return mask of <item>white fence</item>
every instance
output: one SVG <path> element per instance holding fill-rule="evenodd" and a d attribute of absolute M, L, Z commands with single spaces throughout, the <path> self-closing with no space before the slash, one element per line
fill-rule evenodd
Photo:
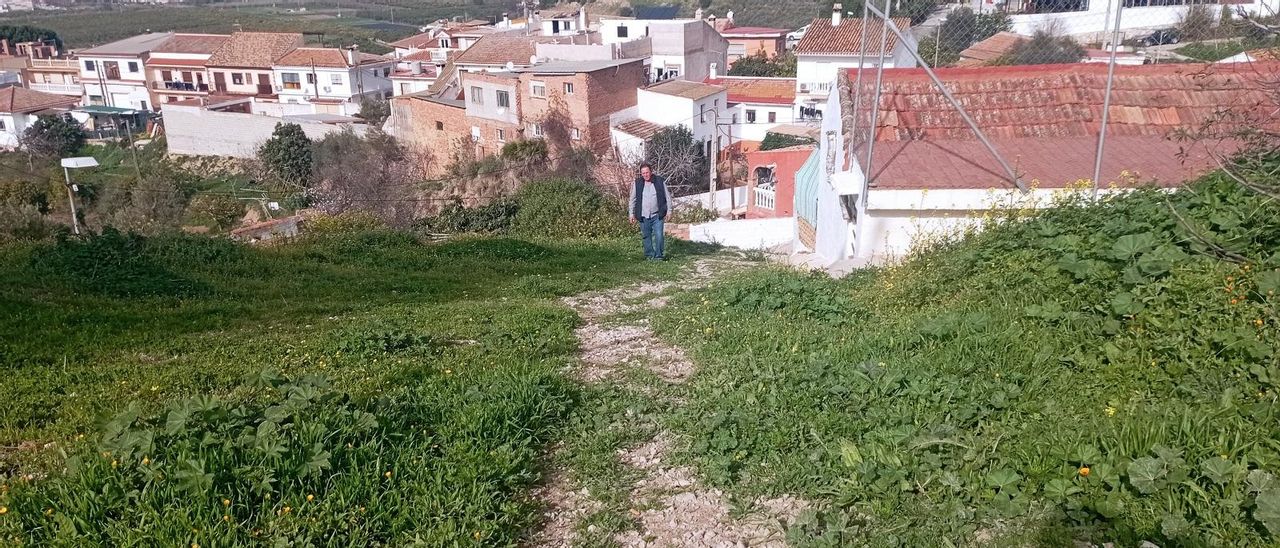
<path fill-rule="evenodd" d="M 753 204 L 758 208 L 773 210 L 776 209 L 776 194 L 774 190 L 757 187 L 753 191 Z"/>
<path fill-rule="evenodd" d="M 702 224 L 690 225 L 689 230 L 689 240 L 696 242 L 716 243 L 722 245 L 744 249 L 767 249 L 794 241 L 796 234 L 796 222 L 794 217 L 730 220 L 720 220 Z"/>
<path fill-rule="evenodd" d="M 192 106 L 165 105 L 163 113 L 166 139 L 170 153 L 186 155 L 250 158 L 254 157 L 259 146 L 268 139 L 281 119 L 268 116 L 240 113 L 211 111 Z M 368 126 L 361 124 L 346 124 L 338 125 L 295 121 L 313 141 L 348 127 L 359 135 L 363 135 Z"/>
<path fill-rule="evenodd" d="M 715 199 L 715 209 L 721 213 L 729 213 L 733 207 L 740 208 L 745 207 L 747 200 L 747 187 L 743 186 L 730 189 L 722 189 L 717 191 Z M 699 204 L 703 207 L 711 209 L 711 192 L 704 193 L 684 196 L 673 198 L 673 202 L 677 206 L 689 204 Z"/>

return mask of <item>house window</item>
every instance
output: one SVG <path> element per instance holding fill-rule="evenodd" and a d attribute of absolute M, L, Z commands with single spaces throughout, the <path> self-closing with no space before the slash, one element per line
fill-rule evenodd
<path fill-rule="evenodd" d="M 734 124 L 738 124 L 738 115 L 736 112 L 732 114 L 731 123 Z"/>
<path fill-rule="evenodd" d="M 438 44 L 439 48 L 446 48 L 446 49 L 450 47 L 450 40 L 447 38 L 443 38 L 439 39 Z"/>
<path fill-rule="evenodd" d="M 497 106 L 500 108 L 510 108 L 510 97 L 508 91 L 500 90 L 496 92 Z"/>
<path fill-rule="evenodd" d="M 496 137 L 497 142 L 505 142 L 505 133 L 503 129 L 495 129 Z"/>
<path fill-rule="evenodd" d="M 331 74 L 330 82 L 334 85 L 343 85 L 343 78 L 341 74 Z"/>
<path fill-rule="evenodd" d="M 297 90 L 301 89 L 301 79 L 298 73 L 282 73 L 282 81 L 284 89 Z"/>
<path fill-rule="evenodd" d="M 563 84 L 565 94 L 570 95 L 574 94 L 574 86 L 572 82 L 567 82 Z"/>
<path fill-rule="evenodd" d="M 470 89 L 471 99 L 471 103 L 478 105 L 484 105 L 483 99 L 482 90 L 479 86 L 472 86 Z"/>
<path fill-rule="evenodd" d="M 706 104 L 699 104 L 700 110 L 699 117 L 701 123 L 706 123 Z"/>
<path fill-rule="evenodd" d="M 84 63 L 84 67 L 87 72 L 96 72 L 96 62 L 91 60 L 86 60 Z"/>
<path fill-rule="evenodd" d="M 411 86 L 409 83 L 405 83 L 401 82 L 400 85 L 400 94 L 407 94 L 412 92 Z"/>
<path fill-rule="evenodd" d="M 531 81 L 531 96 L 538 98 L 546 98 L 546 90 L 545 83 L 540 81 Z"/>
<path fill-rule="evenodd" d="M 757 111 L 748 109 L 750 110 L 746 110 L 746 119 L 747 123 L 755 123 L 757 119 Z"/>
<path fill-rule="evenodd" d="M 571 131 L 571 139 L 576 140 L 581 140 L 581 133 L 579 129 L 577 128 L 572 128 Z"/>
<path fill-rule="evenodd" d="M 136 62 L 128 62 L 127 66 L 129 72 L 134 73 L 138 72 L 138 63 Z"/>
<path fill-rule="evenodd" d="M 308 84 L 314 84 L 316 83 L 316 79 L 315 74 L 311 73 L 307 73 L 306 76 L 306 80 Z"/>
<path fill-rule="evenodd" d="M 172 72 L 168 70 L 161 70 L 161 80 L 167 82 L 173 80 L 172 76 Z"/>
<path fill-rule="evenodd" d="M 385 78 L 390 76 L 391 70 L 388 66 L 382 70 L 382 76 Z"/>
<path fill-rule="evenodd" d="M 629 37 L 629 29 L 624 25 L 619 25 L 617 28 L 617 38 L 625 38 Z"/>
<path fill-rule="evenodd" d="M 535 137 L 543 137 L 543 129 L 541 124 L 534 123 L 530 125 L 532 135 Z"/>
<path fill-rule="evenodd" d="M 436 121 L 436 128 L 439 132 L 444 130 L 444 125 L 442 121 Z"/>
<path fill-rule="evenodd" d="M 772 111 L 767 113 L 767 119 L 769 123 L 776 123 L 777 119 L 777 113 Z"/>
<path fill-rule="evenodd" d="M 232 73 L 232 83 L 236 85 L 243 85 L 244 81 L 243 75 L 240 73 Z M 294 76 L 296 80 L 296 75 L 294 75 Z"/>
<path fill-rule="evenodd" d="M 7 126 L 4 120 L 0 119 L 0 131 L 2 131 L 7 130 Z"/>
<path fill-rule="evenodd" d="M 100 105 L 104 104 L 104 100 L 103 96 L 99 95 L 90 95 L 89 100 L 90 104 L 95 105 Z"/>

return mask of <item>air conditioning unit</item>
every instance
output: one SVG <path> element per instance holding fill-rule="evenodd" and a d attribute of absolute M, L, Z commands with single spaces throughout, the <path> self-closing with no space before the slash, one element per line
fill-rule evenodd
<path fill-rule="evenodd" d="M 283 91 L 283 87 L 279 85 L 273 87 L 276 92 L 280 92 Z"/>
<path fill-rule="evenodd" d="M 799 92 L 802 93 L 809 93 L 809 84 L 805 83 L 801 83 L 799 86 Z"/>
<path fill-rule="evenodd" d="M 327 86 L 325 87 L 323 87 L 323 92 L 328 93 L 331 91 L 331 87 Z"/>

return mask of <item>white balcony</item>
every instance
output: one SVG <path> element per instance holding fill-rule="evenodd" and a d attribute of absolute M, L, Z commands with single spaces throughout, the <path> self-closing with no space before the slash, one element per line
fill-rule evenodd
<path fill-rule="evenodd" d="M 40 69 L 58 69 L 76 71 L 80 69 L 79 61 L 72 59 L 29 59 L 30 67 Z"/>
<path fill-rule="evenodd" d="M 81 96 L 83 92 L 81 85 L 77 84 L 51 83 L 30 83 L 27 87 L 35 91 L 61 95 L 77 96 Z"/>
<path fill-rule="evenodd" d="M 752 196 L 753 204 L 756 208 L 772 210 L 776 209 L 776 194 L 774 190 L 760 187 L 754 187 Z"/>
<path fill-rule="evenodd" d="M 832 87 L 832 82 L 799 82 L 799 94 L 825 95 L 829 94 Z"/>

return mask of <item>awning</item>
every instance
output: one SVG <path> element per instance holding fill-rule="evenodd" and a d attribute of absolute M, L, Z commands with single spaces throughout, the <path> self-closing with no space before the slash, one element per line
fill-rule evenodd
<path fill-rule="evenodd" d="M 90 114 L 113 115 L 135 115 L 140 112 L 135 109 L 102 105 L 86 105 L 73 110 L 73 112 L 81 112 Z"/>

